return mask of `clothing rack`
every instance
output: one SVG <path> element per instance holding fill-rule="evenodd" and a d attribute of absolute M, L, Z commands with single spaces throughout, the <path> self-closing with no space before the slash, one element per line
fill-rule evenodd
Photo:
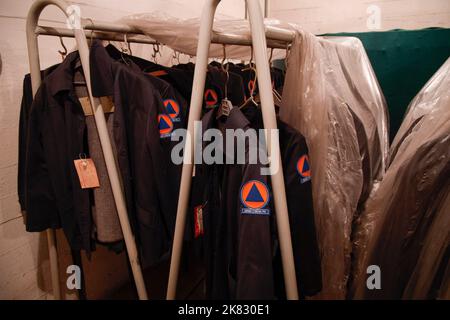
<path fill-rule="evenodd" d="M 69 3 L 63 0 L 35 0 L 28 13 L 26 25 L 27 42 L 33 97 L 41 84 L 38 36 L 43 35 L 75 38 L 85 78 L 90 103 L 92 107 L 113 194 L 139 299 L 144 300 L 148 299 L 134 236 L 131 229 L 124 198 L 124 193 L 106 125 L 103 109 L 98 98 L 93 97 L 91 88 L 89 58 L 89 48 L 85 30 L 91 30 L 87 38 L 115 41 L 124 41 L 149 44 L 158 44 L 155 40 L 147 38 L 142 31 L 125 25 L 100 22 L 80 18 L 80 26 L 72 29 L 38 26 L 39 17 L 43 9 L 50 5 L 56 5 L 69 20 Z M 258 0 L 246 0 L 251 26 L 251 37 L 230 35 L 213 32 L 212 28 L 215 11 L 220 0 L 207 0 L 202 13 L 199 38 L 188 124 L 189 136 L 194 137 L 194 122 L 200 119 L 208 60 L 208 55 L 210 43 L 250 46 L 254 47 L 256 65 L 258 70 L 258 78 L 264 127 L 269 130 L 277 128 L 266 47 L 286 49 L 287 45 L 293 40 L 295 33 L 292 31 L 264 25 Z M 285 283 L 287 299 L 298 299 L 297 289 L 283 175 L 282 169 L 271 176 Z M 189 194 L 191 182 L 193 151 L 193 140 L 187 140 L 182 173 L 168 287 L 167 300 L 175 298 Z M 58 258 L 55 231 L 49 228 L 46 232 L 47 236 L 53 293 L 55 299 L 61 299 Z M 268 154 L 271 159 L 276 158 L 281 164 L 279 144 L 268 146 Z M 119 34 L 126 35 L 123 39 Z"/>
<path fill-rule="evenodd" d="M 144 300 L 148 299 L 147 293 L 138 256 L 137 248 L 128 217 L 123 190 L 106 123 L 103 109 L 98 98 L 94 98 L 92 94 L 90 77 L 89 50 L 87 39 L 84 30 L 92 30 L 128 34 L 143 34 L 138 31 L 127 26 L 105 23 L 96 23 L 81 19 L 79 28 L 69 29 L 60 29 L 38 26 L 39 17 L 43 9 L 49 5 L 56 5 L 65 15 L 69 19 L 69 4 L 62 0 L 37 0 L 32 4 L 27 17 L 26 28 L 28 52 L 33 96 L 36 94 L 41 82 L 39 55 L 37 36 L 41 34 L 56 36 L 64 36 L 75 37 L 83 70 L 85 77 L 89 100 L 94 112 L 94 116 L 107 169 L 122 231 L 139 299 Z M 47 229 L 47 235 L 53 292 L 55 299 L 61 299 L 61 291 L 59 277 L 59 269 L 55 230 Z M 103 36 L 103 40 L 117 40 L 114 36 Z M 94 39 L 101 35 L 93 31 L 91 35 Z M 133 37 L 127 40 L 132 41 Z"/>
<path fill-rule="evenodd" d="M 170 270 L 167 295 L 167 299 L 175 299 L 177 283 L 189 197 L 194 159 L 194 140 L 190 137 L 195 137 L 194 130 L 194 122 L 200 120 L 202 107 L 204 89 L 207 70 L 209 48 L 212 38 L 212 30 L 215 12 L 220 0 L 207 0 L 204 6 L 201 18 L 194 76 L 188 122 L 188 130 L 182 171 L 180 192 L 179 196 Z M 272 92 L 270 73 L 268 61 L 266 37 L 278 41 L 291 42 L 295 36 L 294 32 L 276 28 L 265 27 L 260 6 L 258 0 L 246 0 L 251 29 L 251 41 L 255 55 L 256 67 L 258 71 L 258 82 L 263 120 L 265 129 L 272 130 L 277 129 L 276 117 Z M 291 300 L 298 300 L 298 293 L 293 254 L 285 189 L 283 171 L 278 169 L 271 177 L 280 247 L 286 291 L 286 297 Z M 281 164 L 279 142 L 277 138 L 276 144 L 268 146 L 268 155 L 271 160 L 270 167 L 274 158 Z"/>

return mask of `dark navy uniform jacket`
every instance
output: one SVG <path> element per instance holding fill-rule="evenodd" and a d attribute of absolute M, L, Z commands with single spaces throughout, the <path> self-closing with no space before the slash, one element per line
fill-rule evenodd
<path fill-rule="evenodd" d="M 172 142 L 170 137 L 174 130 L 186 126 L 183 111 L 185 105 L 184 101 L 180 101 L 174 91 L 161 80 L 153 79 L 141 72 L 137 72 L 128 66 L 114 61 L 101 44 L 96 42 L 92 45 L 90 57 L 92 88 L 94 96 L 108 96 L 112 95 L 115 107 L 114 128 L 114 137 L 117 148 L 117 156 L 124 186 L 128 209 L 132 219 L 136 220 L 138 235 L 142 249 L 144 264 L 153 263 L 170 250 L 170 244 L 173 236 L 181 171 L 181 166 L 173 164 L 171 157 L 171 149 L 176 142 Z"/>
<path fill-rule="evenodd" d="M 162 80 L 138 72 L 132 67 L 114 61 L 100 44 L 96 42 L 91 47 L 91 76 L 94 96 L 113 96 L 115 105 L 114 138 L 117 148 L 117 156 L 131 222 L 142 247 L 143 259 L 151 264 L 169 250 L 174 226 L 179 185 L 180 167 L 173 164 L 170 158 L 172 143 L 169 138 L 173 130 L 185 126 L 184 120 L 185 102 L 171 86 Z M 90 250 L 92 228 L 90 191 L 81 189 L 73 162 L 82 153 L 89 154 L 87 150 L 85 116 L 74 90 L 73 77 L 78 64 L 78 53 L 74 52 L 67 57 L 43 82 L 30 109 L 28 95 L 24 96 L 22 111 L 19 160 L 19 191 L 22 207 L 27 209 L 27 231 L 42 231 L 48 228 L 63 228 L 72 248 Z"/>
<path fill-rule="evenodd" d="M 23 85 L 23 92 L 20 110 L 19 127 L 19 140 L 18 144 L 19 148 L 18 161 L 18 178 L 17 182 L 19 202 L 22 210 L 26 210 L 26 187 L 25 183 L 26 171 L 26 161 L 27 139 L 28 123 L 29 115 L 33 99 L 31 80 L 30 73 L 24 76 Z M 60 65 L 57 64 L 41 72 L 41 79 L 45 78 Z"/>
<path fill-rule="evenodd" d="M 48 228 L 58 228 L 62 227 L 72 248 L 91 250 L 91 209 L 89 195 L 89 191 L 81 188 L 73 161 L 79 158 L 81 153 L 87 153 L 85 116 L 74 90 L 73 79 L 78 59 L 78 52 L 73 52 L 49 75 L 45 78 L 36 94 L 28 114 L 28 118 L 25 126 L 27 130 L 25 160 L 21 166 L 25 176 L 21 176 L 21 172 L 19 168 L 19 180 L 23 181 L 22 189 L 24 196 L 25 207 L 27 211 L 26 227 L 27 231 L 42 231 Z"/>
<path fill-rule="evenodd" d="M 110 56 L 118 60 L 124 57 L 132 61 L 143 71 L 150 74 L 157 74 L 157 77 L 169 83 L 184 99 L 188 103 L 190 102 L 192 91 L 193 78 L 194 70 L 190 68 L 183 68 L 180 66 L 191 66 L 191 64 L 181 65 L 171 68 L 157 64 L 147 60 L 137 57 L 130 56 L 119 52 L 113 45 L 105 47 Z M 215 67 L 209 66 L 205 84 L 204 101 L 204 108 L 208 109 L 216 107 L 224 97 L 225 92 L 224 88 L 226 78 L 224 72 Z M 241 105 L 245 98 L 242 78 L 237 74 L 230 72 L 227 88 L 228 90 L 228 98 L 232 101 L 233 105 Z"/>
<path fill-rule="evenodd" d="M 204 191 L 201 200 L 193 199 L 194 203 L 201 203 L 203 215 L 205 232 L 204 239 L 206 271 L 206 283 L 207 297 L 215 299 L 265 299 L 282 298 L 284 294 L 281 264 L 276 231 L 276 225 L 270 181 L 270 176 L 260 174 L 261 164 L 245 164 L 205 165 L 196 165 L 196 178 L 194 187 Z M 313 295 L 321 290 L 321 268 L 315 228 L 310 175 L 308 152 L 304 138 L 296 131 L 279 121 L 282 163 L 284 171 L 292 239 L 299 291 L 304 295 Z M 220 129 L 238 129 L 263 128 L 259 109 L 248 107 L 241 110 L 234 108 L 223 124 L 219 124 Z M 203 130 L 217 126 L 214 110 L 207 113 L 203 118 Z"/>

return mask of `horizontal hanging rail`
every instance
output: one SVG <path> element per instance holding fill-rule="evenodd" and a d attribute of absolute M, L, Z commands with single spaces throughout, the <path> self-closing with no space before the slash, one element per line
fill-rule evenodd
<path fill-rule="evenodd" d="M 104 22 L 95 22 L 90 19 L 82 19 L 82 25 L 85 30 L 94 31 L 86 36 L 90 38 L 113 41 L 123 41 L 123 37 L 119 34 L 127 34 L 127 41 L 136 43 L 151 44 L 157 44 L 158 42 L 145 34 L 142 30 L 121 24 L 115 24 Z M 295 35 L 294 31 L 271 26 L 265 26 L 265 30 L 267 41 L 267 47 L 271 48 L 286 49 L 286 45 L 292 42 Z M 212 32 L 211 42 L 217 44 L 251 46 L 252 42 L 251 35 L 237 35 L 224 33 Z M 60 36 L 65 37 L 74 37 L 74 33 L 72 29 L 46 26 L 37 26 L 35 31 L 36 35 Z"/>
<path fill-rule="evenodd" d="M 38 26 L 35 31 L 36 35 L 45 35 L 54 36 L 69 37 L 74 38 L 75 36 L 73 30 L 64 28 L 57 28 L 45 26 Z M 124 39 L 123 35 L 116 33 L 108 33 L 95 31 L 91 33 L 87 33 L 87 38 L 91 38 L 95 39 L 111 41 L 123 41 Z M 150 38 L 141 34 L 133 34 L 123 33 L 127 35 L 127 40 L 128 42 L 148 44 L 157 44 L 157 41 Z"/>

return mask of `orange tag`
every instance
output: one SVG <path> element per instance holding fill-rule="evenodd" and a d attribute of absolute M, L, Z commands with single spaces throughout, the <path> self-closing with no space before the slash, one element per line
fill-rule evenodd
<path fill-rule="evenodd" d="M 167 75 L 167 72 L 163 70 L 156 70 L 158 71 L 149 72 L 149 74 L 153 76 L 158 77 L 165 75 Z"/>
<path fill-rule="evenodd" d="M 91 188 L 96 188 L 100 186 L 100 185 L 96 169 L 93 160 L 89 158 L 81 159 L 74 160 L 75 167 L 79 178 L 82 189 Z"/>

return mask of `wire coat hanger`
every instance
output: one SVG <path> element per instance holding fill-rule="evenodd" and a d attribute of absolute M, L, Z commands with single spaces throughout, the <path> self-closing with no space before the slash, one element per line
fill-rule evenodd
<path fill-rule="evenodd" d="M 154 61 L 154 63 L 158 64 L 157 63 L 156 55 L 159 53 L 160 57 L 162 56 L 160 50 L 159 43 L 155 43 L 157 44 L 153 44 L 153 51 L 152 55 L 151 55 Z"/>
<path fill-rule="evenodd" d="M 129 43 L 127 39 L 127 35 L 125 32 L 124 37 L 125 43 L 127 46 L 129 56 L 130 55 L 132 55 L 131 47 L 131 43 L 130 42 Z"/>
<path fill-rule="evenodd" d="M 121 45 L 120 44 L 121 54 L 121 59 L 126 65 L 130 65 L 129 61 L 126 60 L 128 59 L 124 56 L 124 52 L 126 54 L 128 54 L 129 51 L 128 46 L 127 35 L 125 32 L 124 36 L 124 40 L 125 46 Z"/>
<path fill-rule="evenodd" d="M 251 47 L 251 54 L 249 63 L 248 67 L 243 68 L 242 71 L 247 71 L 249 70 L 254 72 L 253 84 L 251 88 L 250 89 L 250 97 L 245 100 L 239 107 L 239 109 L 241 109 L 245 107 L 250 105 L 250 103 L 257 107 L 258 105 L 254 98 L 254 92 L 256 87 L 257 75 L 257 71 L 255 66 L 252 61 L 253 57 L 253 47 Z"/>
<path fill-rule="evenodd" d="M 281 106 L 281 101 L 282 97 L 280 93 L 278 92 L 274 86 L 273 85 L 272 90 L 274 98 L 275 105 Z M 268 63 L 269 63 L 269 67 L 272 68 L 272 60 L 274 48 L 271 48 L 270 55 Z"/>
<path fill-rule="evenodd" d="M 61 55 L 62 59 L 63 60 L 64 60 L 68 52 L 68 51 L 63 41 L 63 39 L 61 35 L 59 38 L 61 46 L 63 47 L 64 51 L 58 50 L 58 53 Z"/>
<path fill-rule="evenodd" d="M 92 26 L 92 27 L 89 38 L 89 49 L 92 45 L 93 35 L 95 27 L 94 24 L 93 20 L 90 18 L 86 18 L 86 20 L 89 20 L 91 22 Z"/>
<path fill-rule="evenodd" d="M 226 55 L 226 49 L 224 44 L 223 47 L 223 58 L 221 62 L 221 67 L 222 71 L 226 73 L 226 79 L 224 87 L 224 97 L 222 100 L 217 113 L 216 119 L 218 119 L 223 116 L 228 117 L 230 113 L 233 108 L 232 104 L 230 100 L 228 100 L 228 93 L 229 71 L 229 65 L 225 65 Z"/>

